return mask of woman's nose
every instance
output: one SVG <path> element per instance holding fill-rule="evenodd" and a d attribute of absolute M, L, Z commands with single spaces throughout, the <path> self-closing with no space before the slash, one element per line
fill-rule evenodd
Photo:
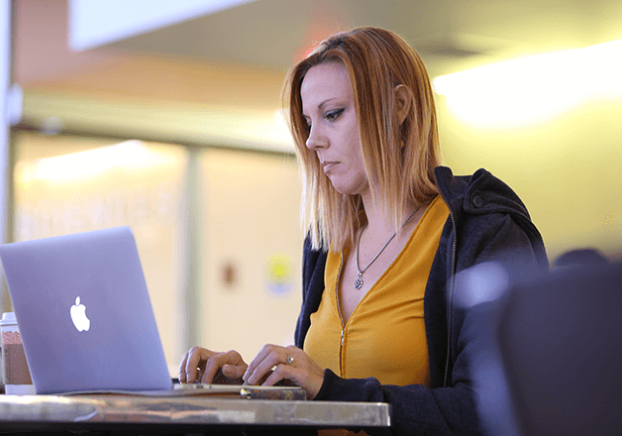
<path fill-rule="evenodd" d="M 309 131 L 309 135 L 306 142 L 306 146 L 311 150 L 315 150 L 319 148 L 322 148 L 326 146 L 326 139 L 322 136 L 320 130 L 312 126 Z"/>

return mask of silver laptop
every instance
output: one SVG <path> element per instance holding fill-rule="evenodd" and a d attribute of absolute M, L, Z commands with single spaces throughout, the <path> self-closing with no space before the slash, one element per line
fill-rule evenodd
<path fill-rule="evenodd" d="M 104 392 L 134 393 L 138 395 L 202 395 L 225 396 L 232 398 L 286 400 L 305 400 L 306 396 L 304 389 L 294 386 L 276 386 L 272 387 L 229 385 L 175 384 L 173 389 L 133 234 L 129 226 L 109 229 L 8 244 L 0 246 L 0 255 L 19 327 L 32 380 L 37 394 L 66 394 Z"/>
<path fill-rule="evenodd" d="M 172 390 L 172 385 L 133 234 L 129 226 L 1 245 L 0 254 L 35 390 L 39 394 L 62 393 L 80 391 L 133 391 Z"/>

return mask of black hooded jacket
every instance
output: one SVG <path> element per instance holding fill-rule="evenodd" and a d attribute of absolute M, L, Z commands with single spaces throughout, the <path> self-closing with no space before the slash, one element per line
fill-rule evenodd
<path fill-rule="evenodd" d="M 473 386 L 472 372 L 469 367 L 473 354 L 479 352 L 477 337 L 481 327 L 477 322 L 477 312 L 455 303 L 455 274 L 476 264 L 487 261 L 498 261 L 512 264 L 514 270 L 523 275 L 535 270 L 548 271 L 548 262 L 542 237 L 532 222 L 525 206 L 515 193 L 504 183 L 482 168 L 470 176 L 454 176 L 449 168 L 439 166 L 435 171 L 435 177 L 440 194 L 450 210 L 431 269 L 424 296 L 424 317 L 430 364 L 430 388 L 422 385 L 395 386 L 382 384 L 375 378 L 357 379 L 343 379 L 327 369 L 322 387 L 315 400 L 383 402 L 391 404 L 392 427 L 388 430 L 365 430 L 370 434 L 416 435 L 425 434 L 441 435 L 476 434 L 482 433 Z M 327 252 L 312 250 L 308 238 L 304 246 L 303 271 L 303 302 L 295 333 L 295 344 L 302 349 L 310 323 L 310 315 L 318 309 L 324 289 L 324 274 Z"/>

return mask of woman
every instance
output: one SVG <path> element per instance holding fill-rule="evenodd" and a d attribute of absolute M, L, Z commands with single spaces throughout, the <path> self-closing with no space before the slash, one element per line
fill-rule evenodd
<path fill-rule="evenodd" d="M 392 431 L 396 434 L 433 434 L 476 433 L 480 432 L 468 363 L 471 350 L 469 311 L 454 304 L 453 286 L 456 273 L 475 264 L 504 257 L 524 266 L 548 267 L 542 239 L 519 198 L 506 185 L 482 169 L 469 177 L 454 177 L 448 168 L 441 167 L 433 93 L 425 67 L 416 52 L 397 35 L 382 29 L 362 28 L 332 36 L 290 71 L 285 89 L 290 113 L 290 123 L 304 180 L 303 200 L 307 237 L 304 247 L 303 276 L 303 303 L 295 334 L 296 347 L 265 346 L 248 366 L 236 352 L 216 353 L 196 346 L 185 355 L 180 368 L 180 381 L 211 383 L 218 374 L 252 384 L 272 385 L 284 379 L 304 388 L 310 400 L 389 402 L 392 406 Z"/>

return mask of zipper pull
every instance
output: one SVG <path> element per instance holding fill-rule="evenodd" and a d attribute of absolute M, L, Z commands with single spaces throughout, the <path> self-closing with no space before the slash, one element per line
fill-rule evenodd
<path fill-rule="evenodd" d="M 342 328 L 341 333 L 341 346 L 343 346 L 344 340 L 344 331 Z"/>

